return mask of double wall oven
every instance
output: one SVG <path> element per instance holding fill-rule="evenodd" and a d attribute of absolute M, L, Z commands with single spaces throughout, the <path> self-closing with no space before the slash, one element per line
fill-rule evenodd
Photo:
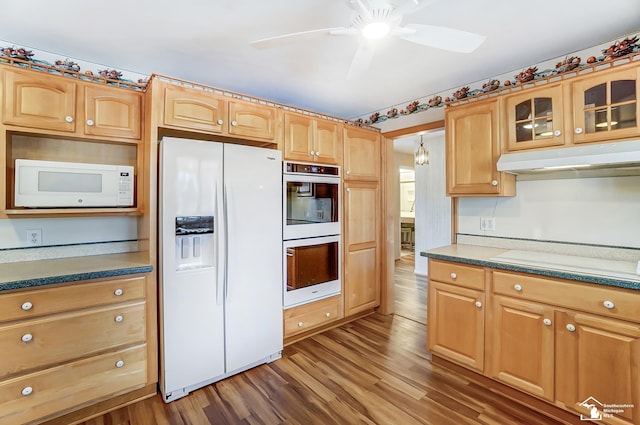
<path fill-rule="evenodd" d="M 341 237 L 340 206 L 341 188 L 339 167 L 322 165 L 290 162 L 284 161 L 283 166 L 283 264 L 284 307 L 289 308 L 341 293 Z"/>

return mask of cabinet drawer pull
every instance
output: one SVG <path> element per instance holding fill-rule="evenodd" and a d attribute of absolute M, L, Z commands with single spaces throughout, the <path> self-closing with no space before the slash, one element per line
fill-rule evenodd
<path fill-rule="evenodd" d="M 491 183 L 492 186 L 498 186 L 498 181 L 496 180 L 492 180 Z"/>
<path fill-rule="evenodd" d="M 225 122 L 221 119 L 218 119 L 217 122 L 218 125 L 221 125 Z"/>
<path fill-rule="evenodd" d="M 480 301 L 476 301 L 475 304 L 476 307 L 481 308 L 482 306 L 482 302 Z"/>
<path fill-rule="evenodd" d="M 33 306 L 34 305 L 30 302 L 26 302 L 21 305 L 22 310 L 27 311 L 31 310 Z"/>
<path fill-rule="evenodd" d="M 74 120 L 72 116 L 67 116 L 66 115 L 65 120 L 67 123 L 72 123 Z"/>
<path fill-rule="evenodd" d="M 94 125 L 94 121 L 90 119 L 86 121 L 86 123 L 88 126 L 92 126 Z"/>
<path fill-rule="evenodd" d="M 124 365 L 124 361 L 122 360 L 118 360 L 115 364 L 116 368 L 122 368 Z"/>
<path fill-rule="evenodd" d="M 328 318 L 332 315 L 330 314 L 332 313 L 328 312 L 324 314 L 326 315 L 325 316 Z"/>
<path fill-rule="evenodd" d="M 28 386 L 24 388 L 23 388 L 21 392 L 21 393 L 23 396 L 27 396 L 33 393 L 33 388 L 29 386 Z"/>
<path fill-rule="evenodd" d="M 297 326 L 299 327 L 303 327 L 304 323 L 301 321 L 299 322 L 298 322 Z"/>
<path fill-rule="evenodd" d="M 574 134 L 580 134 L 584 131 L 583 130 L 582 128 L 575 128 L 574 132 L 576 133 Z"/>
<path fill-rule="evenodd" d="M 119 288 L 115 290 L 114 293 L 115 296 L 122 296 L 124 292 L 121 288 Z"/>
<path fill-rule="evenodd" d="M 608 309 L 613 309 L 615 306 L 614 302 L 613 302 L 609 300 L 605 300 L 603 303 L 603 306 Z"/>
<path fill-rule="evenodd" d="M 29 333 L 26 334 L 24 334 L 21 338 L 22 342 L 27 343 L 33 340 L 33 335 Z"/>
<path fill-rule="evenodd" d="M 576 329 L 575 325 L 571 324 L 567 324 L 566 327 L 567 330 L 571 332 L 574 332 Z"/>
<path fill-rule="evenodd" d="M 235 120 L 231 122 L 231 125 L 235 127 L 238 125 L 237 120 L 236 122 Z"/>
<path fill-rule="evenodd" d="M 121 315 L 117 315 L 116 317 L 115 315 L 114 321 L 117 323 L 119 323 L 123 321 L 123 316 Z"/>
<path fill-rule="evenodd" d="M 521 292 L 522 290 L 522 286 L 519 284 L 515 284 L 514 286 L 514 290 L 518 292 Z"/>
<path fill-rule="evenodd" d="M 451 279 L 455 279 L 453 280 L 457 279 L 457 274 L 452 272 L 450 275 Z"/>
<path fill-rule="evenodd" d="M 546 318 L 543 320 L 543 324 L 547 326 L 551 326 L 552 322 L 550 319 Z"/>

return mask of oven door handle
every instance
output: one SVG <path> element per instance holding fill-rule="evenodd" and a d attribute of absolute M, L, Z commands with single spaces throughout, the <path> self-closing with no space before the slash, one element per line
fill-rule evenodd
<path fill-rule="evenodd" d="M 286 249 L 286 255 L 290 257 L 293 257 L 295 254 L 295 250 L 290 248 Z"/>

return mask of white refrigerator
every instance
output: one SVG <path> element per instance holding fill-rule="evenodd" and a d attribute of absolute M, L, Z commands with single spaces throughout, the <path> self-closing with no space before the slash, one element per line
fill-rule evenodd
<path fill-rule="evenodd" d="M 283 345 L 282 270 L 282 194 L 281 153 L 276 150 L 239 145 L 164 137 L 160 143 L 159 221 L 160 281 L 160 386 L 164 401 L 169 402 L 186 395 L 191 391 L 253 367 L 280 358 Z"/>

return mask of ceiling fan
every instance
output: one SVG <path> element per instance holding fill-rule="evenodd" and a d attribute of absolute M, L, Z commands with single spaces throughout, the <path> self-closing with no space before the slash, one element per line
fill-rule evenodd
<path fill-rule="evenodd" d="M 366 72 L 372 61 L 375 47 L 373 41 L 389 36 L 398 38 L 421 45 L 462 53 L 470 53 L 479 47 L 485 40 L 485 36 L 451 28 L 420 24 L 411 24 L 401 25 L 404 16 L 412 13 L 426 6 L 436 0 L 345 0 L 347 4 L 357 15 L 352 21 L 351 26 L 318 29 L 292 33 L 253 41 L 249 44 L 257 48 L 267 48 L 280 45 L 294 39 L 314 38 L 320 36 L 362 36 L 362 41 L 354 56 L 347 75 L 347 79 L 354 79 Z"/>

